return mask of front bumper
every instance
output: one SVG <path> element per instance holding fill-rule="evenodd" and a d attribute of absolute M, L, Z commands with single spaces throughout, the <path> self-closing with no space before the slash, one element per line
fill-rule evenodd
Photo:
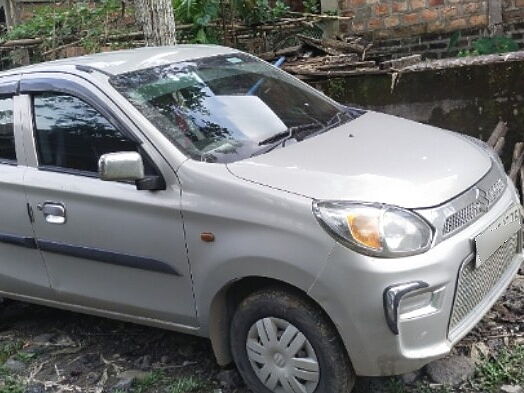
<path fill-rule="evenodd" d="M 494 286 L 457 325 L 450 329 L 450 320 L 453 309 L 458 277 L 461 267 L 469 262 L 474 254 L 473 239 L 483 231 L 514 204 L 519 202 L 514 187 L 510 185 L 496 204 L 473 224 L 440 243 L 424 254 L 396 259 L 384 259 L 362 256 L 337 243 L 323 270 L 308 293 L 320 303 L 335 323 L 346 346 L 357 375 L 379 376 L 402 374 L 419 368 L 431 361 L 448 354 L 455 343 L 468 333 L 498 299 L 511 282 L 524 259 L 519 233 L 518 252 L 508 260 L 504 273 L 498 277 Z M 387 303 L 385 291 L 400 284 L 419 283 L 404 294 L 398 305 L 397 333 L 393 328 L 383 304 Z"/>

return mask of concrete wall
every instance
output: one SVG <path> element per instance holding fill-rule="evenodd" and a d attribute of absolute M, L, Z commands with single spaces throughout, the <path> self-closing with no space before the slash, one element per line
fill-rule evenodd
<path fill-rule="evenodd" d="M 312 82 L 315 87 L 319 88 L 338 101 L 383 112 L 476 136 L 486 140 L 500 119 L 508 122 L 509 130 L 504 151 L 505 162 L 510 162 L 512 149 L 515 143 L 524 140 L 524 68 L 524 62 L 507 62 L 432 71 L 415 72 L 402 74 L 395 84 L 395 88 L 391 89 L 392 75 L 366 75 Z"/>

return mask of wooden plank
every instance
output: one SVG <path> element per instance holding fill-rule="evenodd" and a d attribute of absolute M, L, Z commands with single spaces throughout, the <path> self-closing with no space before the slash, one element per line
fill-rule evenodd
<path fill-rule="evenodd" d="M 43 39 L 39 38 L 33 38 L 31 39 L 23 39 L 13 40 L 7 41 L 1 44 L 1 47 L 4 48 L 20 47 L 31 46 L 37 45 L 43 43 Z"/>
<path fill-rule="evenodd" d="M 504 137 L 505 137 L 506 134 L 508 130 L 507 124 L 503 121 L 499 121 L 499 122 L 492 133 L 487 142 L 488 146 L 494 147 L 496 144 L 499 138 Z"/>
<path fill-rule="evenodd" d="M 296 45 L 298 46 L 289 47 L 274 51 L 267 52 L 259 54 L 258 57 L 259 57 L 264 60 L 272 60 L 278 58 L 282 56 L 288 56 L 297 55 L 300 51 L 302 49 L 302 45 Z"/>
<path fill-rule="evenodd" d="M 413 55 L 385 61 L 380 64 L 381 68 L 386 69 L 393 69 L 398 70 L 421 62 L 423 57 L 419 54 L 415 54 L 417 55 Z"/>
<path fill-rule="evenodd" d="M 296 73 L 299 75 L 321 77 L 342 77 L 358 75 L 386 74 L 388 71 L 381 70 L 377 67 L 373 68 L 367 68 L 352 70 L 345 70 L 341 71 L 335 70 L 323 71 L 309 70 L 311 69 L 295 70 L 291 71 L 292 73 Z"/>
<path fill-rule="evenodd" d="M 520 168 L 520 172 L 521 190 L 521 195 L 520 193 L 521 200 L 521 204 L 524 203 L 524 167 L 522 167 Z"/>
<path fill-rule="evenodd" d="M 495 152 L 499 155 L 501 155 L 501 153 L 505 144 L 505 137 L 500 137 L 494 147 Z"/>
<path fill-rule="evenodd" d="M 509 174 L 510 179 L 515 182 L 515 181 L 524 161 L 524 153 L 523 151 L 524 147 L 524 143 L 522 142 L 518 142 L 515 146 L 513 153 L 513 158 Z"/>

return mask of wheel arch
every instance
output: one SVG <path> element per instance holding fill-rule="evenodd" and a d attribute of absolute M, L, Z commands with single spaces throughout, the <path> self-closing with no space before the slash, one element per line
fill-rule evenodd
<path fill-rule="evenodd" d="M 333 326 L 342 342 L 339 332 L 334 323 L 322 306 L 302 289 L 296 286 L 281 280 L 258 276 L 249 276 L 228 283 L 215 295 L 210 305 L 209 318 L 209 335 L 217 362 L 221 366 L 225 366 L 231 364 L 233 360 L 230 347 L 229 330 L 232 317 L 235 310 L 242 300 L 256 291 L 266 288 L 277 288 L 292 292 L 308 300 L 324 314 L 326 318 Z"/>

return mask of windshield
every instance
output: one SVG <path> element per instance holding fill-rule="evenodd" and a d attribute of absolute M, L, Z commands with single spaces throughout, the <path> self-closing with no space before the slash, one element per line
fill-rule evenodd
<path fill-rule="evenodd" d="M 185 154 L 196 160 L 227 163 L 265 153 L 277 147 L 283 147 L 288 140 L 300 141 L 350 120 L 356 116 L 347 113 L 347 108 L 337 104 L 305 84 L 266 63 L 244 54 L 218 56 L 167 65 L 120 75 L 111 78 L 111 84 L 136 107 L 175 145 Z"/>

